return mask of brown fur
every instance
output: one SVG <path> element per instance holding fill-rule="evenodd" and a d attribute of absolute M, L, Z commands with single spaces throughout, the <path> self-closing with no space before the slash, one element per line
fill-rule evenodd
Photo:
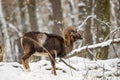
<path fill-rule="evenodd" d="M 0 48 L 0 62 L 3 61 L 3 51 L 1 45 Z"/>
<path fill-rule="evenodd" d="M 65 38 L 65 41 L 63 37 L 53 34 L 44 33 L 40 32 L 29 32 L 23 35 L 23 37 L 21 39 L 21 43 L 24 50 L 24 54 L 22 58 L 22 63 L 24 67 L 26 70 L 29 69 L 28 58 L 33 54 L 36 52 L 40 52 L 44 53 L 48 52 L 50 53 L 49 57 L 51 62 L 52 68 L 52 74 L 56 75 L 55 60 L 54 62 L 55 58 L 55 55 L 57 55 L 57 57 L 61 57 L 61 58 L 65 56 L 67 52 L 70 52 L 73 48 L 73 42 L 77 40 L 78 39 L 82 39 L 80 34 L 78 33 L 76 33 L 78 32 L 72 29 L 71 31 L 66 30 L 70 27 L 67 28 L 63 31 L 67 32 L 64 34 Z M 52 58 L 50 56 L 51 54 Z"/>
<path fill-rule="evenodd" d="M 81 39 L 82 39 L 81 33 L 82 34 L 79 30 L 78 32 L 77 29 L 75 26 L 70 26 L 68 27 L 67 27 L 63 30 L 63 34 L 65 35 L 63 35 L 65 39 L 66 45 L 67 46 L 69 47 L 70 51 L 73 50 L 73 44 L 76 40 Z"/>

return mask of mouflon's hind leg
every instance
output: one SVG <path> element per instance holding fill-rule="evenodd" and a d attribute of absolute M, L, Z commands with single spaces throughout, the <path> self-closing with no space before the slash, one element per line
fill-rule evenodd
<path fill-rule="evenodd" d="M 58 75 L 56 73 L 56 69 L 55 62 L 53 61 L 51 61 L 51 67 L 52 65 L 51 72 L 53 75 Z"/>
<path fill-rule="evenodd" d="M 51 59 L 49 55 L 50 60 L 51 64 L 51 72 L 53 75 L 57 75 L 56 72 L 55 59 L 56 50 L 55 52 L 54 49 L 51 55 L 53 58 L 52 57 Z"/>
<path fill-rule="evenodd" d="M 28 62 L 28 58 L 32 55 L 26 54 L 24 54 L 22 58 L 22 63 L 25 71 L 30 71 L 29 63 Z"/>

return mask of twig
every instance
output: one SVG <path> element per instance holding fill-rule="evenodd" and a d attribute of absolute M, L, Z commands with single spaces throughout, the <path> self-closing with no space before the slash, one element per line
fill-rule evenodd
<path fill-rule="evenodd" d="M 87 80 L 88 76 L 89 69 L 88 71 L 87 66 L 84 58 L 84 61 L 86 72 L 84 75 L 84 76 L 83 80 Z"/>
<path fill-rule="evenodd" d="M 93 55 L 92 56 L 95 60 L 96 61 L 97 61 L 96 57 L 92 54 L 94 54 L 88 47 L 88 46 L 87 44 L 87 49 L 90 54 L 91 55 Z"/>
<path fill-rule="evenodd" d="M 73 76 L 72 69 L 70 68 L 69 67 L 71 75 Z M 70 59 L 68 59 L 69 64 L 70 66 Z"/>
<path fill-rule="evenodd" d="M 118 56 L 114 46 L 112 42 L 111 45 L 114 51 L 116 56 L 119 58 L 119 56 Z M 113 41 L 114 39 L 114 35 L 112 39 Z"/>
<path fill-rule="evenodd" d="M 104 24 L 109 27 L 111 26 L 108 24 L 108 23 L 101 20 L 97 18 L 95 17 L 97 16 L 91 15 L 87 16 L 87 17 L 82 23 L 79 27 L 78 25 L 78 31 L 81 27 L 82 28 L 89 18 L 92 18 L 99 22 Z"/>
<path fill-rule="evenodd" d="M 93 15 L 91 15 L 87 16 L 87 17 L 82 23 L 79 27 L 78 25 L 78 30 L 83 27 L 83 26 L 89 18 L 93 17 Z"/>
<path fill-rule="evenodd" d="M 68 64 L 61 58 L 60 57 L 60 61 L 61 61 L 66 65 L 72 69 L 76 71 L 79 71 L 77 69 L 72 66 Z"/>
<path fill-rule="evenodd" d="M 119 30 L 120 30 L 120 26 L 119 28 L 117 28 L 111 31 L 107 36 L 104 41 L 105 41 L 109 38 L 107 37 L 110 37 L 110 35 Z"/>

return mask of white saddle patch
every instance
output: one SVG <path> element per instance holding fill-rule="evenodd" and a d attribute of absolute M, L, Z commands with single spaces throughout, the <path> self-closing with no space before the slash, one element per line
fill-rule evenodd
<path fill-rule="evenodd" d="M 38 34 L 37 39 L 38 37 L 39 44 L 42 45 L 44 44 L 47 38 L 46 34 Z"/>

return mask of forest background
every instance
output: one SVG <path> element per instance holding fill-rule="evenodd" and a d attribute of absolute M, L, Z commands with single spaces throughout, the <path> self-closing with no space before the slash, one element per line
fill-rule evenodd
<path fill-rule="evenodd" d="M 57 34 L 62 36 L 62 31 L 65 27 L 73 25 L 75 25 L 78 29 L 83 31 L 83 40 L 77 43 L 75 48 L 80 48 L 83 46 L 92 45 L 104 42 L 108 40 L 110 40 L 119 39 L 120 37 L 120 0 L 0 0 L 0 45 L 2 46 L 4 55 L 4 61 L 11 62 L 11 61 L 15 61 L 20 62 L 21 54 L 22 56 L 19 40 L 20 37 L 27 32 L 32 31 L 39 31 L 44 32 Z M 120 57 L 120 41 L 116 42 L 114 42 L 109 45 L 102 47 L 93 48 L 88 50 L 86 49 L 77 53 L 77 56 L 84 57 L 86 57 L 92 60 L 93 59 L 104 59 Z M 38 57 L 33 57 L 32 60 L 36 59 Z"/>

